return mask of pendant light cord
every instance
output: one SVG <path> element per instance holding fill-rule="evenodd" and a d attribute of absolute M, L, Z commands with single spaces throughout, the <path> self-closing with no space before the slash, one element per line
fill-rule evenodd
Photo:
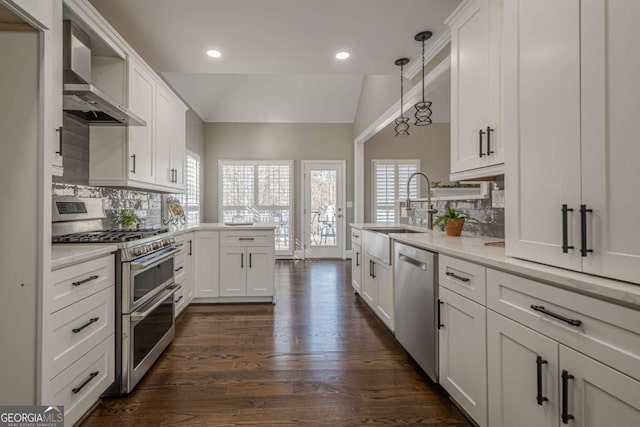
<path fill-rule="evenodd" d="M 425 102 L 425 84 L 424 80 L 425 76 L 424 72 L 425 66 L 425 42 L 423 39 L 422 44 L 422 101 Z"/>
<path fill-rule="evenodd" d="M 403 111 L 403 92 L 404 94 L 403 85 L 403 69 L 404 65 L 402 65 L 400 66 L 401 74 L 400 72 L 401 88 L 401 113 L 400 118 L 404 118 Z"/>

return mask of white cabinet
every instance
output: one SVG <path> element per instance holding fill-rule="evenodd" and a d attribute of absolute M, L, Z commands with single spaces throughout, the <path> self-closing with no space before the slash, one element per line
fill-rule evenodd
<path fill-rule="evenodd" d="M 154 146 L 154 139 L 155 119 L 154 114 L 155 78 L 148 69 L 135 59 L 129 57 L 128 88 L 129 109 L 134 113 L 146 121 L 146 126 L 131 126 L 127 128 L 128 138 L 128 151 L 127 155 L 128 165 L 128 178 L 133 181 L 140 181 L 146 183 L 155 183 Z"/>
<path fill-rule="evenodd" d="M 194 252 L 194 298 L 217 298 L 219 295 L 219 283 L 218 279 L 219 275 L 218 267 L 219 257 L 219 233 L 216 231 L 199 231 L 194 233 L 195 237 Z"/>
<path fill-rule="evenodd" d="M 155 155 L 156 183 L 161 186 L 173 188 L 178 191 L 184 191 L 184 171 L 183 167 L 185 146 L 185 110 L 182 106 L 169 91 L 157 85 L 155 99 Z"/>
<path fill-rule="evenodd" d="M 640 15 L 640 3 L 633 1 L 575 0 L 560 2 L 549 0 L 530 2 L 519 0 L 504 0 L 504 132 L 509 144 L 506 154 L 505 194 L 506 206 L 505 230 L 507 255 L 632 282 L 640 282 L 640 227 L 627 225 L 629 213 L 640 210 L 640 199 L 633 197 L 640 174 L 637 164 L 640 157 L 640 146 L 636 141 L 640 126 L 637 116 L 640 83 L 636 78 L 640 70 L 640 58 L 628 54 L 640 36 L 640 30 L 632 17 Z"/>
<path fill-rule="evenodd" d="M 439 380 L 441 385 L 470 416 L 481 426 L 487 426 L 487 392 L 486 311 L 485 307 L 450 290 L 440 286 L 439 291 L 440 316 L 439 335 Z"/>
<path fill-rule="evenodd" d="M 274 297 L 274 292 L 275 273 L 274 236 L 273 231 L 244 231 L 232 232 L 223 231 L 221 235 L 220 262 L 220 297 Z"/>
<path fill-rule="evenodd" d="M 176 241 L 181 245 L 181 252 L 176 255 L 174 267 L 175 273 L 175 282 L 179 287 L 175 294 L 174 298 L 176 306 L 175 315 L 178 316 L 190 303 L 193 298 L 194 276 L 193 267 L 194 233 L 189 233 L 176 236 Z"/>
<path fill-rule="evenodd" d="M 41 0 L 3 0 L 9 5 L 22 15 L 24 19 L 28 21 L 35 26 L 41 29 L 50 29 L 57 24 L 58 16 L 54 11 L 57 1 L 53 1 L 49 0 L 45 1 Z"/>
<path fill-rule="evenodd" d="M 469 0 L 456 9 L 447 22 L 451 29 L 451 181 L 497 175 L 504 171 L 504 155 L 502 129 L 500 119 L 501 96 L 500 89 L 500 34 L 502 26 L 502 0 Z"/>
<path fill-rule="evenodd" d="M 376 314 L 391 331 L 395 331 L 394 302 L 394 292 L 392 271 L 390 266 L 365 253 L 363 256 L 363 262 L 366 275 L 363 271 L 362 286 L 362 291 L 361 295 L 367 304 L 373 309 Z"/>
<path fill-rule="evenodd" d="M 51 79 L 49 86 L 51 93 L 51 121 L 50 132 L 54 133 L 55 142 L 51 147 L 51 156 L 52 174 L 61 176 L 63 173 L 63 151 L 62 144 L 64 128 L 63 127 L 62 96 L 63 66 L 62 62 L 63 58 L 62 36 L 63 32 L 62 11 L 62 0 L 53 0 L 49 2 L 39 2 L 42 3 L 48 3 L 52 9 L 53 16 L 54 18 L 51 23 L 51 30 L 45 33 L 46 43 L 52 47 L 46 49 L 44 54 L 47 62 L 51 67 L 50 73 Z"/>
<path fill-rule="evenodd" d="M 362 252 L 361 245 L 352 242 L 352 256 L 351 265 L 352 285 L 355 293 L 361 293 L 362 273 L 362 267 L 363 257 Z"/>

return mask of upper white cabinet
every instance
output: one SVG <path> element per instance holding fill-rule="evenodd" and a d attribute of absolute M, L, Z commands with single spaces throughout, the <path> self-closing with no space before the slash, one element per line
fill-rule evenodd
<path fill-rule="evenodd" d="M 170 187 L 180 191 L 184 190 L 183 168 L 185 145 L 185 109 L 177 99 L 167 90 L 158 86 L 156 91 L 155 104 L 155 149 L 156 183 L 161 186 Z"/>
<path fill-rule="evenodd" d="M 640 16 L 640 3 L 632 0 L 609 2 L 602 0 L 534 1 L 504 0 L 504 138 L 509 141 L 506 153 L 506 255 L 632 282 L 640 282 L 640 226 L 629 220 L 629 216 L 640 210 L 640 198 L 634 197 L 640 177 L 640 145 L 636 141 L 640 126 L 637 116 L 640 96 L 640 57 L 629 54 L 640 35 L 634 17 Z"/>
<path fill-rule="evenodd" d="M 504 164 L 503 138 L 500 117 L 501 96 L 500 91 L 500 41 L 502 9 L 502 0 L 469 0 L 461 5 L 446 22 L 451 29 L 451 181 L 503 174 Z"/>
<path fill-rule="evenodd" d="M 41 0 L 3 0 L 9 5 L 17 11 L 31 24 L 41 29 L 46 30 L 52 29 L 54 25 L 57 25 L 56 19 L 57 15 L 54 9 L 57 8 L 57 1 L 53 1 L 49 0 L 45 1 Z"/>
<path fill-rule="evenodd" d="M 132 126 L 127 128 L 128 136 L 128 178 L 133 181 L 139 181 L 150 183 L 155 183 L 154 147 L 154 135 L 153 131 L 155 127 L 154 104 L 156 88 L 155 77 L 146 67 L 133 58 L 129 58 L 128 83 L 128 91 L 129 109 L 147 122 L 147 126 Z"/>

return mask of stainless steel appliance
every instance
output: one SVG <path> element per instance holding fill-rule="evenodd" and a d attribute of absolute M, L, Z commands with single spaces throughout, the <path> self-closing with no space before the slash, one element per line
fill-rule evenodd
<path fill-rule="evenodd" d="M 394 251 L 395 269 L 395 302 L 396 324 L 396 338 L 413 358 L 434 382 L 438 383 L 438 343 L 437 324 L 438 296 L 436 283 L 437 267 L 437 255 L 431 252 L 396 242 Z"/>
<path fill-rule="evenodd" d="M 116 302 L 114 300 L 116 341 L 116 381 L 106 394 L 116 395 L 129 393 L 173 340 L 175 333 L 174 317 L 175 305 L 173 296 L 177 287 L 174 282 L 174 259 L 180 248 L 167 228 L 156 228 L 125 230 L 102 228 L 102 221 L 105 217 L 101 199 L 85 199 L 73 197 L 53 197 L 53 243 L 89 244 L 94 243 L 115 243 L 119 246 L 116 255 Z"/>

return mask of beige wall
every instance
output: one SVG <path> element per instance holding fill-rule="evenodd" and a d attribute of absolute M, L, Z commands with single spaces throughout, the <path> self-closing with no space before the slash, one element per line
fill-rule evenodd
<path fill-rule="evenodd" d="M 409 130 L 410 136 L 405 138 L 394 138 L 393 123 L 364 143 L 364 210 L 364 222 L 371 222 L 371 201 L 372 197 L 371 176 L 371 161 L 375 159 L 420 159 L 420 170 L 426 174 L 433 181 L 439 181 L 443 184 L 449 183 L 450 159 L 450 125 L 446 123 L 435 123 L 429 126 L 419 127 L 411 126 Z M 426 185 L 423 179 L 422 186 L 423 194 L 426 194 Z"/>
<path fill-rule="evenodd" d="M 204 221 L 209 222 L 218 222 L 218 160 L 258 160 L 269 159 L 294 160 L 294 230 L 296 242 L 300 242 L 301 185 L 300 172 L 301 160 L 346 160 L 346 201 L 353 201 L 353 126 L 349 124 L 297 124 L 263 123 L 206 123 L 204 127 L 205 131 L 205 156 L 202 164 L 205 174 L 205 206 Z M 346 208 L 346 223 L 352 222 L 353 208 Z M 347 249 L 350 249 L 349 235 L 347 235 Z"/>

